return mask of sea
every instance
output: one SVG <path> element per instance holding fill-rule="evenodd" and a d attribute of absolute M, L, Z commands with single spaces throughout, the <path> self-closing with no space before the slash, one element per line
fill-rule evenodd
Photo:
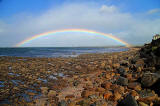
<path fill-rule="evenodd" d="M 117 52 L 124 51 L 128 50 L 128 48 L 122 47 L 26 47 L 14 48 L 10 48 L 6 47 L 8 48 L 0 48 L 0 56 L 7 56 L 24 57 L 75 57 L 81 54 L 96 53 L 106 53 Z"/>

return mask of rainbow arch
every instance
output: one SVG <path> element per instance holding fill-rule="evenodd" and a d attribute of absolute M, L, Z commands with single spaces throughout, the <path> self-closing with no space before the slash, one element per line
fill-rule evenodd
<path fill-rule="evenodd" d="M 112 34 L 108 34 L 95 31 L 86 29 L 64 29 L 62 30 L 56 30 L 43 33 L 35 35 L 20 42 L 15 45 L 17 47 L 19 47 L 26 43 L 27 43 L 37 38 L 41 38 L 40 37 L 52 35 L 60 33 L 75 32 L 89 33 L 92 34 L 101 35 L 112 39 L 113 40 L 117 41 L 117 42 L 121 43 L 127 47 L 128 47 L 132 46 L 128 43 L 122 40 L 117 37 L 113 36 Z"/>

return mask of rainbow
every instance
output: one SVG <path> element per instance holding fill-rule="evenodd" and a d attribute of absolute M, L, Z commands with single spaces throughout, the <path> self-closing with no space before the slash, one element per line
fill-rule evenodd
<path fill-rule="evenodd" d="M 130 47 L 131 45 L 124 41 L 116 37 L 111 34 L 107 34 L 95 31 L 91 30 L 83 29 L 62 29 L 64 30 L 59 30 L 51 31 L 39 34 L 33 36 L 20 42 L 15 45 L 17 47 L 19 47 L 26 43 L 27 43 L 37 38 L 41 38 L 40 37 L 52 35 L 60 33 L 75 32 L 79 32 L 92 34 L 101 35 L 107 37 L 120 43 L 126 46 L 126 47 Z"/>

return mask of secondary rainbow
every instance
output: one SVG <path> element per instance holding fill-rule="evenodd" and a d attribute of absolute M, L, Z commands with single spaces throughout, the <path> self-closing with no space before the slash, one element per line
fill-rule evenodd
<path fill-rule="evenodd" d="M 15 45 L 17 47 L 19 47 L 26 43 L 27 43 L 37 38 L 39 38 L 45 36 L 54 35 L 60 33 L 75 32 L 79 32 L 92 34 L 104 36 L 116 41 L 126 46 L 126 47 L 130 47 L 131 45 L 126 42 L 122 40 L 117 37 L 113 36 L 112 34 L 108 34 L 95 31 L 91 30 L 83 29 L 62 29 L 64 30 L 59 30 L 51 31 L 35 35 L 29 38 L 22 41 Z"/>

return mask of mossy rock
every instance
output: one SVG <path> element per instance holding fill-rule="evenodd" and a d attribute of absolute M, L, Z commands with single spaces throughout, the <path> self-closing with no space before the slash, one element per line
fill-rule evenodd
<path fill-rule="evenodd" d="M 157 46 L 153 46 L 152 49 L 152 51 L 155 51 L 158 47 Z"/>

